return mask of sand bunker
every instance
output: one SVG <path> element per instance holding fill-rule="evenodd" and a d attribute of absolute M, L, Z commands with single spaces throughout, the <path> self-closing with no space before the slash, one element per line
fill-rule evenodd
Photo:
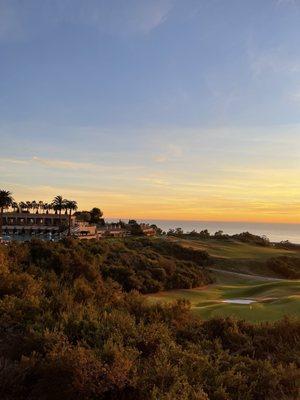
<path fill-rule="evenodd" d="M 256 300 L 246 299 L 227 299 L 222 301 L 223 303 L 240 304 L 251 304 L 256 302 Z"/>

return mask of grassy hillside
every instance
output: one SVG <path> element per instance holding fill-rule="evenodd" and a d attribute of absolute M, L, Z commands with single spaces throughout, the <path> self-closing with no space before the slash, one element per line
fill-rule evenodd
<path fill-rule="evenodd" d="M 205 319 L 216 317 L 232 316 L 254 322 L 278 320 L 285 315 L 300 317 L 300 280 L 289 281 L 285 280 L 281 281 L 259 280 L 247 277 L 244 278 L 233 274 L 214 272 L 215 283 L 201 288 L 186 290 L 179 290 L 159 293 L 148 297 L 152 301 L 157 301 L 170 302 L 180 298 L 190 301 L 193 313 Z M 249 304 L 230 304 L 222 302 L 229 299 L 250 299 L 255 300 L 255 303 Z"/>
<path fill-rule="evenodd" d="M 278 249 L 271 246 L 270 247 L 258 246 L 233 240 L 210 239 L 208 240 L 195 240 L 185 239 L 169 238 L 169 240 L 177 243 L 184 247 L 191 248 L 195 250 L 200 250 L 207 251 L 210 256 L 218 258 L 226 259 L 243 260 L 247 259 L 263 261 L 271 257 L 276 257 L 285 255 L 290 256 L 300 256 L 300 252 L 297 250 L 290 250 Z"/>
<path fill-rule="evenodd" d="M 260 246 L 242 242 L 235 240 L 210 239 L 206 240 L 196 239 L 168 238 L 167 240 L 188 249 L 192 249 L 196 251 L 206 251 L 210 256 L 214 265 L 221 269 L 252 274 L 259 274 L 265 276 L 286 278 L 295 277 L 299 275 L 292 276 L 290 272 L 295 270 L 293 259 L 300 260 L 300 250 L 292 250 L 278 249 L 272 246 Z M 292 266 L 291 271 L 284 271 L 284 268 L 278 268 L 278 265 L 271 265 L 270 260 L 279 258 L 290 259 Z M 300 277 L 300 261 L 296 268 Z"/>
<path fill-rule="evenodd" d="M 151 271 L 157 261 L 164 263 L 164 269 L 182 273 L 179 266 L 200 267 L 195 261 L 187 261 L 203 254 L 166 245 L 158 241 L 151 243 L 133 239 L 129 242 L 111 241 L 81 243 L 73 240 L 56 243 L 33 242 L 0 247 L 0 399 L 11 400 L 225 400 L 242 400 L 299 399 L 299 345 L 300 325 L 299 320 L 286 319 L 275 323 L 255 325 L 229 318 L 216 318 L 205 321 L 193 316 L 186 301 L 178 300 L 171 305 L 152 303 L 136 291 L 127 293 L 111 276 L 103 277 L 103 265 L 120 267 L 131 276 L 144 277 L 146 287 L 152 279 Z M 235 295 L 243 288 L 222 281 L 222 276 L 218 276 L 224 294 Z M 285 290 L 284 286 L 268 285 L 255 290 L 256 296 Z M 221 296 L 222 290 L 213 285 L 208 291 L 207 307 L 213 304 L 216 295 Z M 194 302 L 194 310 L 199 302 L 198 291 L 185 291 Z M 252 285 L 246 282 L 248 295 Z M 118 279 L 123 275 L 115 274 Z"/>

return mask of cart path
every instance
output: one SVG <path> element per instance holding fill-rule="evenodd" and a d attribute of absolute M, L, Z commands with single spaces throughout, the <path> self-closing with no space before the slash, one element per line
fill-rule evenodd
<path fill-rule="evenodd" d="M 284 279 L 278 278 L 268 277 L 259 275 L 255 275 L 237 272 L 209 267 L 208 270 L 212 272 L 215 272 L 228 274 L 244 278 L 250 278 L 259 280 L 264 281 L 288 281 L 288 279 Z"/>

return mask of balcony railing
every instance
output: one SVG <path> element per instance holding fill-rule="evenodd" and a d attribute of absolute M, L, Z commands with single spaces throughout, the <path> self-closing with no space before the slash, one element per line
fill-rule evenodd
<path fill-rule="evenodd" d="M 3 226 L 64 226 L 67 224 L 66 221 L 57 221 L 52 222 L 54 223 L 48 222 L 44 222 L 30 221 L 5 221 L 4 219 L 3 224 Z"/>

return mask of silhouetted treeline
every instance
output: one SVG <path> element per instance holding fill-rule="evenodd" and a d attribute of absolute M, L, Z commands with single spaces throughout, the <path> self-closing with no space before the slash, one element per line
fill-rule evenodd
<path fill-rule="evenodd" d="M 290 240 L 287 240 L 276 243 L 274 245 L 276 248 L 288 250 L 300 250 L 300 244 L 296 244 L 289 241 Z"/>
<path fill-rule="evenodd" d="M 232 238 L 239 241 L 256 245 L 266 247 L 271 245 L 269 240 L 268 238 L 264 236 L 260 236 L 252 234 L 248 232 L 243 232 L 243 233 L 232 235 L 231 238 Z"/>
<path fill-rule="evenodd" d="M 269 259 L 266 264 L 267 264 L 268 269 L 269 268 L 278 275 L 283 278 L 292 279 L 300 279 L 300 258 L 296 257 L 282 256 L 279 257 L 277 257 Z"/>
<path fill-rule="evenodd" d="M 185 232 L 180 228 L 175 229 L 170 229 L 167 233 L 168 236 L 172 236 L 184 238 L 191 238 L 203 240 L 215 239 L 220 240 L 234 240 L 255 245 L 267 247 L 272 245 L 267 237 L 263 236 L 255 235 L 248 232 L 244 232 L 237 234 L 232 235 L 226 234 L 222 231 L 218 231 L 213 234 L 210 233 L 207 229 L 199 231 L 194 230 L 190 232 Z"/>
<path fill-rule="evenodd" d="M 182 300 L 169 305 L 151 304 L 136 291 L 123 292 L 120 284 L 110 278 L 102 279 L 101 265 L 109 260 L 111 266 L 118 262 L 123 253 L 129 266 L 139 252 L 145 254 L 145 261 L 153 257 L 153 262 L 168 262 L 171 253 L 177 250 L 165 248 L 161 250 L 152 248 L 161 245 L 137 241 L 106 243 L 80 243 L 70 240 L 60 243 L 33 242 L 0 247 L 0 398 L 4 400 L 223 400 L 299 399 L 300 321 L 287 319 L 274 323 L 255 325 L 245 322 L 219 318 L 203 322 L 191 315 L 188 302 Z M 189 253 L 185 253 L 180 262 L 191 263 Z"/>

